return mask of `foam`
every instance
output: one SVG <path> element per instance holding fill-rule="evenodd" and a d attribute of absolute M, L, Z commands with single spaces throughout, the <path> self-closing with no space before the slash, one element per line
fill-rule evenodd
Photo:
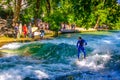
<path fill-rule="evenodd" d="M 76 64 L 77 66 L 83 69 L 84 67 L 85 71 L 87 69 L 99 70 L 104 68 L 104 64 L 108 62 L 110 58 L 110 55 L 106 54 L 104 55 L 94 54 L 96 55 L 89 56 L 85 59 L 78 61 L 77 59 Z M 98 64 L 98 62 L 99 62 L 99 63 Z"/>
<path fill-rule="evenodd" d="M 63 63 L 58 61 L 58 63 L 53 63 L 48 61 L 48 63 L 41 62 L 43 61 L 41 60 L 36 60 L 29 57 L 29 58 L 12 55 L 12 56 L 8 54 L 7 56 L 6 54 L 6 58 L 0 58 L 0 62 L 1 64 L 0 66 L 3 66 L 3 69 L 0 69 L 0 80 L 22 80 L 27 77 L 36 78 L 38 79 L 54 77 L 53 78 L 56 76 L 65 75 L 72 72 L 73 70 L 77 70 L 75 72 L 79 71 L 78 72 L 82 71 L 82 72 L 86 71 L 90 71 L 94 74 L 92 76 L 96 76 L 95 78 L 99 80 L 101 79 L 106 80 L 109 78 L 105 76 L 107 74 L 99 75 L 99 73 L 94 73 L 94 71 L 99 71 L 103 69 L 105 69 L 107 72 L 105 65 L 111 58 L 112 55 L 116 55 L 114 54 L 110 54 L 113 53 L 111 52 L 119 49 L 116 44 L 120 43 L 119 42 L 119 36 L 117 36 L 115 35 L 111 36 L 96 38 L 90 36 L 86 37 L 86 40 L 88 40 L 88 44 L 86 47 L 92 48 L 92 52 L 89 52 L 89 54 L 87 54 L 87 56 L 86 60 L 82 59 L 80 61 L 76 60 L 75 61 L 77 54 L 76 52 L 75 55 L 73 55 L 69 56 L 69 60 L 67 56 L 62 56 L 62 58 L 66 59 L 67 59 L 68 63 Z M 16 49 L 21 47 L 24 45 L 28 44 L 32 44 L 37 43 L 35 44 L 42 43 L 50 43 L 57 44 L 64 43 L 72 45 L 76 45 L 77 37 L 76 39 L 76 36 L 71 39 L 72 38 L 62 38 L 58 39 L 56 38 L 52 40 L 46 40 L 38 41 L 30 43 L 12 43 L 2 46 L 1 49 Z M 113 70 L 109 71 L 108 71 L 107 75 L 110 75 L 117 78 L 120 78 L 118 74 L 118 73 Z M 91 75 L 85 73 L 85 74 L 83 73 L 84 78 L 89 78 L 86 76 L 90 76 L 91 77 Z M 11 65 L 13 65 L 12 67 L 8 67 Z M 118 54 L 120 53 L 118 52 L 117 52 Z M 75 65 L 72 64 L 75 63 Z M 52 56 L 51 59 L 53 58 Z M 104 76 L 106 77 L 101 77 Z M 62 60 L 64 59 L 60 59 Z M 94 78 L 92 79 L 94 80 Z"/>
<path fill-rule="evenodd" d="M 20 43 L 11 43 L 4 45 L 0 48 L 3 49 L 16 49 L 22 46 L 24 44 Z"/>

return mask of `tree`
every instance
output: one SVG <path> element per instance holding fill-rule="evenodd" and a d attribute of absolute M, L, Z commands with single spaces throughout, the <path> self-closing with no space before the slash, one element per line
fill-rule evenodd
<path fill-rule="evenodd" d="M 14 12 L 13 10 L 14 14 L 13 23 L 19 22 L 18 21 L 19 17 L 21 8 L 22 2 L 22 0 L 15 0 L 14 5 Z"/>
<path fill-rule="evenodd" d="M 58 31 L 59 31 L 61 27 L 60 27 L 62 22 L 65 21 L 63 14 L 58 10 L 55 10 L 57 11 L 53 11 L 55 12 L 51 14 L 50 15 L 49 17 L 45 17 L 44 20 L 48 22 L 49 24 L 50 22 L 50 30 L 54 31 L 55 32 L 55 36 L 58 36 Z"/>
<path fill-rule="evenodd" d="M 94 28 L 98 28 L 98 26 L 106 25 L 109 26 L 110 29 L 116 28 L 115 25 L 119 25 L 116 23 L 119 23 L 120 11 L 119 6 L 120 6 L 117 2 L 117 0 L 82 0 L 0 0 L 1 4 L 0 5 L 7 5 L 8 8 L 9 6 L 10 11 L 14 13 L 13 17 L 14 15 L 13 21 L 15 22 L 19 22 L 17 21 L 22 20 L 26 22 L 29 22 L 31 18 L 34 18 L 36 24 L 37 17 L 38 18 L 42 19 L 47 22 L 47 20 L 52 20 L 48 22 L 50 22 L 51 25 L 52 21 L 55 22 L 55 25 L 59 25 L 57 26 L 59 29 L 60 22 L 65 22 L 70 24 L 74 23 L 78 24 L 76 25 L 82 27 L 86 28 L 90 28 L 94 26 Z M 59 21 L 58 22 L 57 18 L 61 18 L 62 21 Z M 53 17 L 54 17 L 54 19 L 50 19 Z M 59 17 L 57 16 L 58 14 L 59 16 Z M 59 24 L 57 23 L 59 22 Z M 13 5 L 15 6 L 12 6 Z"/>

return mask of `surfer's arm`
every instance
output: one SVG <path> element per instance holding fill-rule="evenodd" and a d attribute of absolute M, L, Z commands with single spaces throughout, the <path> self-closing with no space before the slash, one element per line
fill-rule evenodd
<path fill-rule="evenodd" d="M 84 44 L 87 45 L 87 43 L 84 39 Z"/>
<path fill-rule="evenodd" d="M 78 49 L 79 45 L 79 41 L 77 41 L 77 44 L 76 46 Z"/>

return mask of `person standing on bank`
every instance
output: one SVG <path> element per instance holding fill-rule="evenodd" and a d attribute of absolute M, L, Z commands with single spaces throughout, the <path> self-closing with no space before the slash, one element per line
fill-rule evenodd
<path fill-rule="evenodd" d="M 22 22 L 20 22 L 19 25 L 19 34 L 21 38 L 22 32 Z"/>
<path fill-rule="evenodd" d="M 78 53 L 78 61 L 80 57 L 80 54 L 81 50 L 84 54 L 84 59 L 86 59 L 86 52 L 84 48 L 85 45 L 87 45 L 87 42 L 83 39 L 81 38 L 83 37 L 78 37 L 77 45 Z"/>
<path fill-rule="evenodd" d="M 15 34 L 15 38 L 19 38 L 19 30 L 18 23 L 16 23 L 14 27 Z"/>
<path fill-rule="evenodd" d="M 44 37 L 45 32 L 42 28 L 40 31 L 40 38 L 43 39 Z"/>
<path fill-rule="evenodd" d="M 28 32 L 27 26 L 28 25 L 24 24 L 23 29 L 25 39 L 27 36 L 27 30 Z"/>
<path fill-rule="evenodd" d="M 29 23 L 28 28 L 28 34 L 29 38 L 32 38 L 32 25 L 33 24 Z"/>

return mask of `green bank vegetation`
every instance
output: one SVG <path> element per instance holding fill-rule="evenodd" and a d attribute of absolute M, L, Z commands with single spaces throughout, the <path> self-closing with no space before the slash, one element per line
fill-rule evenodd
<path fill-rule="evenodd" d="M 48 22 L 50 25 L 50 29 L 53 31 L 58 32 L 60 28 L 60 24 L 63 22 L 67 23 L 68 24 L 76 24 L 76 26 L 88 29 L 89 28 L 97 28 L 101 26 L 105 26 L 110 29 L 120 29 L 120 4 L 116 1 L 118 0 L 0 0 L 0 16 L 3 18 L 11 18 L 13 22 L 17 22 L 21 21 L 25 23 L 30 22 L 33 18 L 36 25 L 36 21 L 38 18 L 43 20 L 44 22 Z"/>

